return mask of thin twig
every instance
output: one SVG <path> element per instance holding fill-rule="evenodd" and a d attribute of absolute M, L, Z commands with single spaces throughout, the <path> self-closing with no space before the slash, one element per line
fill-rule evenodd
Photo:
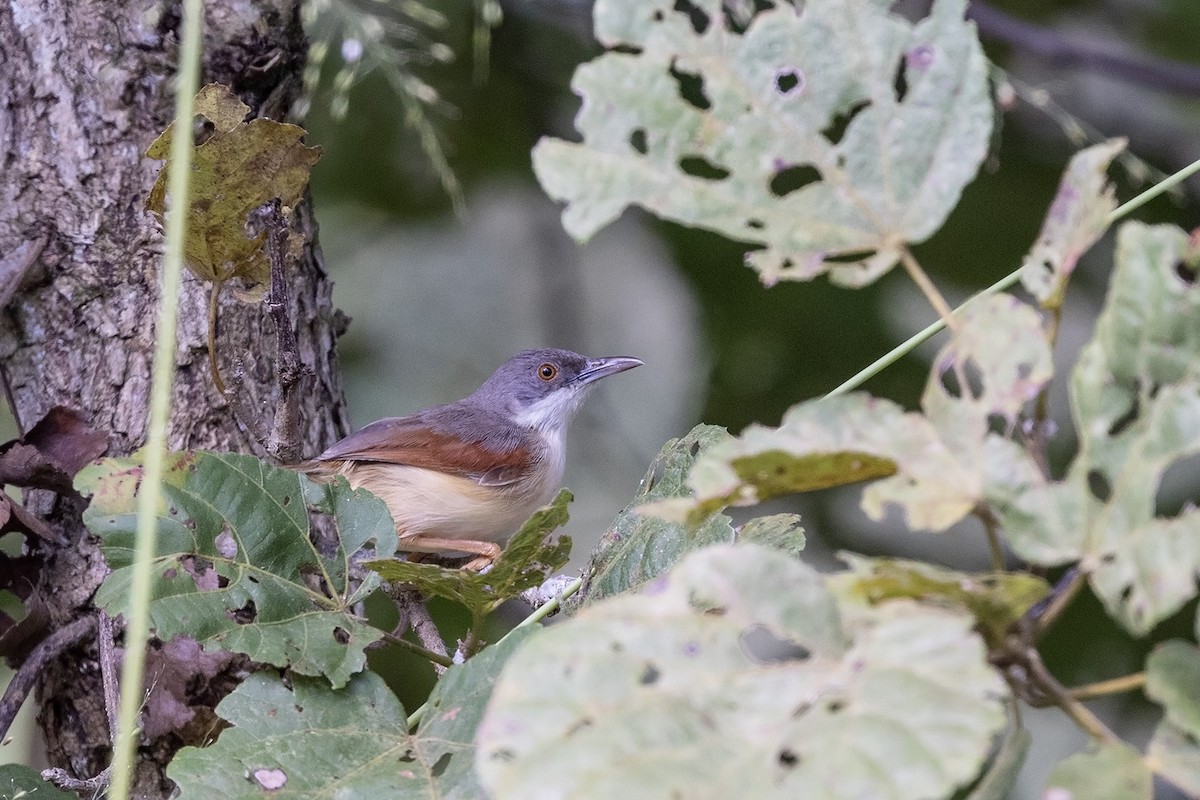
<path fill-rule="evenodd" d="M 79 619 L 45 637 L 31 652 L 12 677 L 0 701 L 0 740 L 6 736 L 13 721 L 36 682 L 46 669 L 49 663 L 55 660 L 66 650 L 82 641 L 96 629 L 96 619 L 92 615 Z"/>
<path fill-rule="evenodd" d="M 450 662 L 450 657 L 444 641 L 429 613 L 428 608 L 419 592 L 413 589 L 399 589 L 389 593 L 397 605 L 401 614 L 411 627 L 424 648 L 442 657 L 446 662 Z M 434 667 L 439 677 L 445 673 L 446 665 L 434 661 Z"/>
<path fill-rule="evenodd" d="M 111 777 L 111 765 L 94 777 L 86 779 L 75 778 L 62 768 L 49 768 L 41 772 L 42 779 L 62 789 L 79 794 L 98 796 L 109 786 Z"/>
<path fill-rule="evenodd" d="M 1025 664 L 1035 685 L 1041 690 L 1085 731 L 1094 739 L 1107 744 L 1119 743 L 1120 739 L 1099 718 L 1076 699 L 1053 677 L 1045 666 L 1036 650 L 1030 646 L 1025 655 Z"/>
<path fill-rule="evenodd" d="M 115 644 L 113 619 L 102 610 L 97 610 L 98 627 L 97 638 L 99 659 L 104 697 L 104 705 L 109 727 L 110 741 L 116 741 L 118 723 L 119 691 L 117 676 L 117 660 Z"/>
<path fill-rule="evenodd" d="M 1068 693 L 1073 699 L 1081 701 L 1104 696 L 1142 689 L 1146 684 L 1147 676 L 1145 672 L 1138 672 L 1126 676 L 1092 683 L 1069 689 Z"/>
<path fill-rule="evenodd" d="M 1033 623 L 1033 640 L 1039 639 L 1047 632 L 1083 586 L 1087 576 L 1079 566 L 1072 566 L 1055 585 L 1048 597 L 1031 608 L 1026 614 L 1026 619 Z"/>

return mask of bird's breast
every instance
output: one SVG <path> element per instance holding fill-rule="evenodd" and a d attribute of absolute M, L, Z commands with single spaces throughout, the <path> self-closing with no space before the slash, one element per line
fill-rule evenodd
<path fill-rule="evenodd" d="M 508 485 L 497 486 L 483 485 L 472 479 L 407 465 L 370 462 L 346 462 L 341 469 L 353 488 L 365 488 L 383 501 L 394 519 L 399 537 L 420 535 L 452 539 L 503 541 L 515 531 L 558 485 L 562 475 L 562 465 L 550 459 L 528 476 Z"/>

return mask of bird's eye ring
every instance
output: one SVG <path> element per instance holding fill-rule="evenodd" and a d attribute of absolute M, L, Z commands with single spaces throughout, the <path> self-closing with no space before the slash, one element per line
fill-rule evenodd
<path fill-rule="evenodd" d="M 542 363 L 537 369 L 537 375 L 542 380 L 548 382 L 554 379 L 558 373 L 557 367 L 551 363 Z"/>

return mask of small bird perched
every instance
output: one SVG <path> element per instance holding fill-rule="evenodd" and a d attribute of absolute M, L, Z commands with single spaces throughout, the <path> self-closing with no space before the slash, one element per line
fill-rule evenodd
<path fill-rule="evenodd" d="M 462 553 L 478 556 L 467 568 L 479 568 L 498 557 L 501 543 L 559 488 L 565 465 L 566 428 L 592 386 L 601 378 L 642 365 L 642 360 L 629 357 L 588 358 L 562 348 L 525 350 L 503 363 L 481 387 L 464 399 L 404 416 L 378 420 L 336 443 L 302 469 L 315 476 L 345 475 L 353 489 L 363 487 L 383 500 L 393 517 L 401 550 L 430 553 Z"/>

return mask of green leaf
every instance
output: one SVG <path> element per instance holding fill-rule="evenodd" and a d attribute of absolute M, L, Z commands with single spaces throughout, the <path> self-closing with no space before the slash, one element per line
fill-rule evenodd
<path fill-rule="evenodd" d="M 843 598 L 874 604 L 901 598 L 962 608 L 974 617 L 980 631 L 990 646 L 1002 641 L 1011 625 L 1048 594 L 1050 586 L 1043 578 L 1027 574 L 1003 572 L 980 574 L 968 574 L 922 562 L 890 558 L 872 558 L 842 552 L 839 557 L 849 565 L 850 570 L 830 576 L 831 588 Z"/>
<path fill-rule="evenodd" d="M 1164 717 L 1146 750 L 1157 771 L 1190 794 L 1200 793 L 1200 717 L 1200 648 L 1188 642 L 1173 640 L 1158 645 L 1147 660 L 1146 695 L 1163 706 Z"/>
<path fill-rule="evenodd" d="M 548 576 L 567 562 L 570 555 L 571 539 L 565 536 L 550 538 L 550 534 L 568 521 L 567 506 L 574 496 L 564 488 L 549 504 L 537 510 L 521 527 L 485 574 L 461 569 L 449 569 L 432 564 L 385 559 L 363 561 L 363 565 L 391 584 L 409 583 L 424 594 L 447 598 L 463 604 L 477 617 L 486 614 L 502 601 L 543 583 Z"/>
<path fill-rule="evenodd" d="M 1154 765 L 1155 771 L 1192 797 L 1200 795 L 1200 747 L 1195 736 L 1168 722 L 1162 722 L 1156 730 L 1147 748 L 1147 757 Z"/>
<path fill-rule="evenodd" d="M 1026 560 L 1047 565 L 1079 560 L 1089 573 L 1092 589 L 1128 630 L 1140 635 L 1194 597 L 1200 564 L 1200 512 L 1189 506 L 1174 517 L 1160 516 L 1155 504 L 1163 474 L 1174 464 L 1200 452 L 1200 292 L 1177 273 L 1176 266 L 1190 256 L 1187 234 L 1175 227 L 1125 223 L 1118 236 L 1115 272 L 1092 341 L 1081 351 L 1070 385 L 1072 409 L 1081 447 L 1063 482 L 1048 482 L 1011 450 L 994 452 L 988 494 L 1015 550 Z"/>
<path fill-rule="evenodd" d="M 1159 644 L 1148 658 L 1146 666 L 1147 673 L 1146 694 L 1155 701 L 1163 705 L 1167 721 L 1193 737 L 1200 739 L 1200 648 L 1179 639 Z"/>
<path fill-rule="evenodd" d="M 584 602 L 588 603 L 635 588 L 665 572 L 688 552 L 718 543 L 731 543 L 738 540 L 754 541 L 795 553 L 804 547 L 804 536 L 796 515 L 779 515 L 751 520 L 739 530 L 735 530 L 729 517 L 713 512 L 721 507 L 709 504 L 701 514 L 691 514 L 691 492 L 685 480 L 695 461 L 731 438 L 723 427 L 699 425 L 682 438 L 669 440 L 652 462 L 633 500 L 617 517 L 602 538 L 585 571 Z M 681 501 L 688 509 L 684 517 L 699 517 L 691 522 L 667 519 L 653 509 Z"/>
<path fill-rule="evenodd" d="M 9 800 L 78 800 L 77 796 L 63 791 L 42 779 L 38 771 L 23 765 L 15 764 L 0 765 L 0 797 Z"/>
<path fill-rule="evenodd" d="M 251 238 L 246 235 L 247 216 L 265 202 L 278 198 L 284 206 L 295 206 L 308 182 L 311 169 L 321 155 L 321 149 L 307 147 L 301 141 L 306 132 L 303 128 L 263 118 L 243 122 L 250 109 L 226 87 L 213 83 L 201 89 L 195 100 L 195 112 L 212 123 L 212 135 L 194 149 L 184 264 L 200 280 L 221 282 L 237 276 L 260 286 L 270 282 L 270 264 L 261 246 L 263 236 Z M 170 142 L 176 129 L 173 122 L 146 151 L 149 158 L 166 161 L 146 201 L 146 208 L 162 219 L 166 213 Z"/>
<path fill-rule="evenodd" d="M 1124 744 L 1100 746 L 1066 758 L 1056 766 L 1049 779 L 1044 797 L 1050 797 L 1053 790 L 1060 790 L 1064 797 L 1092 800 L 1151 800 L 1153 795 L 1152 775 L 1136 751 Z"/>
<path fill-rule="evenodd" d="M 405 711 L 380 677 L 368 671 L 357 675 L 342 689 L 334 690 L 320 681 L 296 677 L 289 684 L 269 673 L 255 673 L 217 705 L 217 713 L 231 724 L 210 747 L 181 749 L 168 768 L 168 776 L 179 785 L 183 800 L 252 800 L 266 796 L 287 800 L 337 797 L 414 799 L 436 797 L 448 800 L 474 800 L 482 795 L 473 773 L 474 733 L 499 670 L 533 630 L 521 630 L 464 663 L 450 668 L 433 691 L 429 708 L 415 734 L 408 733 Z"/>
<path fill-rule="evenodd" d="M 391 554 L 396 548 L 395 528 L 383 503 L 364 491 L 351 491 L 344 480 L 317 485 L 295 471 L 273 467 L 250 456 L 222 453 L 195 452 L 170 454 L 165 468 L 163 505 L 158 511 L 157 549 L 152 570 L 150 617 L 157 636 L 165 641 L 183 634 L 209 648 L 245 653 L 256 661 L 290 668 L 303 675 L 322 675 L 339 687 L 365 665 L 364 648 L 383 635 L 354 613 L 353 606 L 378 586 L 379 578 L 369 574 L 361 580 L 351 572 L 351 558 L 370 545 L 377 554 Z M 101 550 L 113 571 L 97 592 L 97 603 L 111 614 L 126 613 L 136 524 L 136 494 L 142 475 L 141 458 L 104 459 L 82 470 L 76 480 L 76 489 L 92 498 L 83 521 L 101 540 Z M 332 516 L 332 531 L 310 528 L 308 506 Z"/>
<path fill-rule="evenodd" d="M 540 631 L 505 666 L 478 731 L 476 765 L 481 782 L 495 800 L 537 797 L 839 798 L 944 796 L 976 776 L 1005 720 L 1003 682 L 987 664 L 985 650 L 966 615 L 900 602 L 855 611 L 853 622 L 844 622 L 820 575 L 796 559 L 762 546 L 715 545 L 686 556 L 670 573 L 648 584 L 641 593 L 619 595 L 589 606 L 570 619 Z"/>
<path fill-rule="evenodd" d="M 1056 309 L 1061 307 L 1067 283 L 1080 257 L 1102 236 L 1109 226 L 1109 217 L 1116 207 L 1114 187 L 1107 180 L 1106 172 L 1110 163 L 1125 147 L 1126 139 L 1114 139 L 1082 150 L 1073 157 L 1064 174 L 1035 245 L 1026 258 L 1021 273 L 1022 283 L 1044 308 Z"/>
<path fill-rule="evenodd" d="M 972 24 L 963 20 L 965 0 L 937 0 L 929 16 L 915 25 L 889 11 L 884 0 L 808 0 L 800 11 L 785 3 L 762 11 L 745 27 L 725 18 L 728 13 L 717 0 L 700 0 L 686 10 L 668 0 L 600 0 L 594 7 L 596 37 L 610 50 L 577 70 L 571 86 L 584 100 L 576 122 L 582 143 L 544 139 L 533 149 L 533 167 L 546 193 L 567 203 L 562 224 L 576 239 L 586 239 L 635 204 L 663 218 L 716 232 L 756 246 L 747 259 L 768 285 L 782 279 L 808 279 L 827 271 L 834 281 L 851 285 L 868 284 L 893 266 L 904 243 L 924 241 L 941 226 L 986 154 L 993 117 L 984 58 Z M 903 74 L 904 96 L 896 95 L 897 73 Z"/>
<path fill-rule="evenodd" d="M 751 505 L 786 491 L 800 491 L 888 476 L 869 485 L 863 493 L 863 510 L 873 519 L 881 519 L 890 504 L 903 510 L 911 528 L 941 531 L 963 518 L 984 499 L 986 480 L 997 458 L 995 451 L 1012 443 L 991 429 L 997 419 L 1013 429 L 1023 406 L 1040 392 L 1052 375 L 1051 355 L 1036 311 L 1007 294 L 975 301 L 960 313 L 962 331 L 940 351 L 922 398 L 923 414 L 907 412 L 894 403 L 862 394 L 839 395 L 792 406 L 776 430 L 752 424 L 738 437 L 714 446 L 697 460 L 688 478 L 694 498 L 651 506 L 647 510 L 675 520 L 690 520 L 716 505 Z M 818 470 L 816 478 L 807 481 L 801 465 L 840 464 L 840 469 Z M 1013 469 L 1036 469 L 1028 458 L 1014 462 Z M 964 394 L 960 389 L 964 380 L 972 389 Z"/>
<path fill-rule="evenodd" d="M 737 542 L 754 543 L 774 548 L 793 555 L 798 555 L 804 548 L 806 541 L 803 529 L 800 524 L 801 519 L 799 515 L 783 513 L 764 517 L 754 517 L 735 530 Z"/>
<path fill-rule="evenodd" d="M 434 687 L 414 737 L 414 751 L 421 763 L 429 766 L 440 786 L 455 786 L 455 791 L 436 795 L 440 798 L 468 800 L 485 797 L 474 768 L 476 733 L 501 670 L 508 661 L 539 628 L 530 626 L 514 629 L 495 645 L 486 648 L 463 664 L 450 667 Z"/>

